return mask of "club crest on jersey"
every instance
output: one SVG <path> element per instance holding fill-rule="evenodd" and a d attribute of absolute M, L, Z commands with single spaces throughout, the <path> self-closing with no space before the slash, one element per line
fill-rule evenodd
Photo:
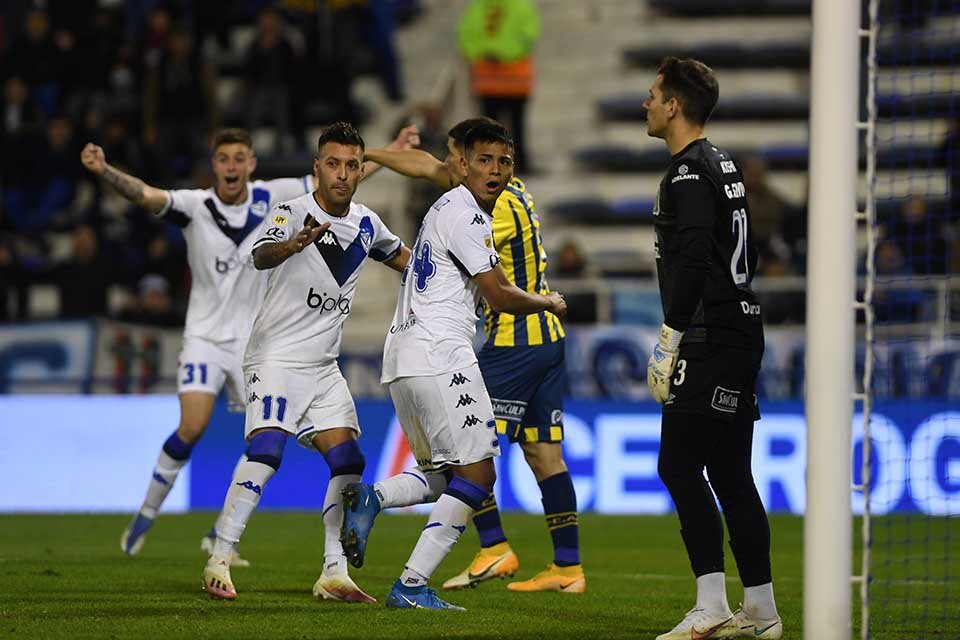
<path fill-rule="evenodd" d="M 250 207 L 250 212 L 256 216 L 262 218 L 267 214 L 268 210 L 268 203 L 265 201 L 254 201 Z"/>
<path fill-rule="evenodd" d="M 359 237 L 362 245 L 366 248 L 370 247 L 372 243 L 373 237 L 372 231 L 365 228 L 361 228 L 359 233 Z"/>

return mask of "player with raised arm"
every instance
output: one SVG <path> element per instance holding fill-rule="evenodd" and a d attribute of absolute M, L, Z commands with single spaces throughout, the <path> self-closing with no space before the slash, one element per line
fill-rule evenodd
<path fill-rule="evenodd" d="M 127 200 L 182 228 L 187 244 L 187 256 L 192 278 L 182 349 L 179 356 L 177 385 L 180 405 L 180 424 L 164 443 L 155 466 L 142 506 L 121 536 L 121 549 L 130 556 L 139 553 L 159 510 L 182 468 L 188 463 L 193 447 L 204 433 L 213 411 L 216 397 L 226 383 L 230 411 L 243 411 L 241 356 L 256 308 L 255 304 L 262 296 L 266 280 L 254 272 L 250 253 L 254 239 L 253 233 L 273 204 L 311 192 L 311 176 L 251 182 L 257 163 L 248 132 L 238 129 L 224 129 L 213 137 L 211 166 L 216 180 L 213 188 L 164 190 L 156 188 L 107 164 L 102 148 L 89 142 L 81 152 L 81 162 L 88 171 L 100 177 Z M 219 522 L 202 542 L 209 548 Z M 240 567 L 248 564 L 234 554 L 234 564 Z"/>
<path fill-rule="evenodd" d="M 427 213 L 416 239 L 411 266 L 404 272 L 394 318 L 385 342 L 382 382 L 388 385 L 400 422 L 419 467 L 413 479 L 426 489 L 419 501 L 436 503 L 402 574 L 387 596 L 387 607 L 404 608 L 461 609 L 440 599 L 426 583 L 465 529 L 467 523 L 491 493 L 496 475 L 492 457 L 500 455 L 493 409 L 472 345 L 477 318 L 482 316 L 484 301 L 498 311 L 519 314 L 549 311 L 561 317 L 567 306 L 558 293 L 537 294 L 524 291 L 509 283 L 493 245 L 491 219 L 498 198 L 511 181 L 513 169 L 513 145 L 504 127 L 494 124 L 481 124 L 467 132 L 460 166 L 464 182 L 441 197 Z M 342 540 L 347 557 L 356 566 L 362 566 L 372 516 L 360 532 L 345 514 Z M 376 498 L 369 486 L 357 483 L 344 491 L 344 507 L 351 515 L 367 516 L 360 502 Z"/>
<path fill-rule="evenodd" d="M 516 591 L 559 591 L 565 593 L 583 593 L 587 587 L 580 560 L 578 518 L 574 485 L 563 458 L 563 397 L 566 387 L 564 332 L 560 319 L 546 310 L 521 316 L 487 307 L 485 323 L 487 338 L 477 358 L 492 400 L 498 432 L 519 444 L 541 490 L 543 507 L 554 550 L 553 563 L 530 579 L 508 584 L 508 589 Z M 550 291 L 545 275 L 547 258 L 532 197 L 521 180 L 514 176 L 497 200 L 492 217 L 493 244 L 509 281 L 527 292 L 544 294 Z M 468 587 L 493 578 L 515 575 L 520 560 L 507 542 L 495 498 L 491 492 L 473 518 L 482 547 L 468 567 L 442 584 L 446 590 Z M 408 176 L 426 179 L 441 186 L 453 186 L 461 183 L 460 165 L 466 134 L 475 126 L 496 122 L 486 118 L 471 118 L 453 125 L 447 138 L 448 154 L 445 163 L 422 150 L 370 150 L 370 156 L 384 166 Z M 420 494 L 428 491 L 415 469 L 377 483 L 376 488 L 358 487 L 356 491 L 374 494 L 360 501 L 373 513 L 379 508 L 403 506 L 420 500 Z M 370 517 L 357 519 L 362 538 L 363 522 L 370 522 Z"/>
<path fill-rule="evenodd" d="M 245 435 L 249 443 L 246 460 L 237 465 L 228 490 L 214 548 L 203 573 L 203 588 L 214 598 L 234 599 L 237 595 L 229 570 L 231 550 L 238 542 L 269 480 L 279 468 L 288 435 L 305 447 L 320 452 L 331 472 L 321 517 L 326 531 L 322 574 L 313 587 L 318 598 L 350 602 L 376 602 L 351 580 L 339 538 L 342 515 L 340 492 L 346 484 L 359 481 L 366 462 L 357 441 L 360 430 L 354 402 L 336 362 L 345 321 L 350 311 L 360 273 L 367 257 L 400 271 L 406 267 L 411 253 L 371 209 L 351 201 L 362 176 L 364 143 L 350 124 L 337 123 L 321 129 L 314 169 L 319 187 L 311 193 L 275 206 L 262 226 L 252 247 L 255 268 L 269 270 L 266 291 L 253 325 L 243 362 L 247 399 Z"/>
<path fill-rule="evenodd" d="M 675 504 L 681 525 L 681 533 L 697 582 L 697 602 L 678 625 L 657 640 L 746 637 L 776 640 L 782 636 L 782 624 L 775 605 L 771 575 L 769 523 L 751 472 L 751 452 L 754 421 L 760 417 L 754 389 L 765 345 L 760 307 L 750 287 L 757 260 L 742 174 L 734 159 L 706 139 L 703 129 L 719 97 L 718 83 L 711 69 L 697 60 L 666 58 L 660 66 L 646 102 L 648 135 L 663 139 L 673 157 L 658 190 L 654 213 L 657 271 L 665 321 L 647 367 L 647 382 L 655 400 L 663 406 L 658 471 Z M 742 608 L 731 614 L 726 596 L 723 548 L 723 524 L 715 501 L 720 501 L 745 595 Z"/>
<path fill-rule="evenodd" d="M 130 556 L 139 553 L 160 508 L 196 444 L 207 428 L 219 390 L 226 384 L 230 411 L 241 412 L 244 406 L 241 362 L 249 331 L 266 284 L 265 275 L 255 272 L 250 255 L 254 231 L 272 205 L 308 193 L 316 187 L 315 176 L 250 181 L 258 163 L 249 133 L 240 129 L 223 129 L 213 137 L 211 165 L 216 182 L 211 189 L 160 190 L 108 164 L 101 147 L 89 142 L 81 152 L 81 163 L 129 201 L 182 228 L 186 241 L 192 282 L 182 348 L 178 366 L 178 393 L 181 419 L 176 431 L 164 442 L 141 508 L 121 536 L 121 549 Z M 388 147 L 402 150 L 419 144 L 416 127 L 406 127 Z M 211 553 L 217 525 L 200 541 L 203 552 Z M 369 161 L 364 166 L 365 177 L 380 167 Z M 234 566 L 245 566 L 249 563 L 234 553 Z"/>

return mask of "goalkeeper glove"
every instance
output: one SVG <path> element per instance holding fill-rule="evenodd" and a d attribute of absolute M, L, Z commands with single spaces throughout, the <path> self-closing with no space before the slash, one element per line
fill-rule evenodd
<path fill-rule="evenodd" d="M 661 324 L 659 339 L 648 362 L 647 375 L 647 383 L 653 397 L 660 405 L 668 400 L 670 386 L 670 379 L 673 374 L 678 359 L 679 345 L 684 332 L 674 330 L 665 324 Z"/>

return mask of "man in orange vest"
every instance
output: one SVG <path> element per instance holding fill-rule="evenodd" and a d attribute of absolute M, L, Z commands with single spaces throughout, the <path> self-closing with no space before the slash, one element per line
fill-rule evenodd
<path fill-rule="evenodd" d="M 534 71 L 532 52 L 540 31 L 539 14 L 532 0 L 470 0 L 458 26 L 459 48 L 471 65 L 471 91 L 480 101 L 486 116 L 508 123 L 515 142 L 515 162 L 517 171 L 531 171 L 526 142 L 524 120 L 527 101 L 532 92 Z"/>

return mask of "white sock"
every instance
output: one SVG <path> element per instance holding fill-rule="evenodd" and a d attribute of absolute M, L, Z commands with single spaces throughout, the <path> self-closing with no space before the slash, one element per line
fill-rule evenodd
<path fill-rule="evenodd" d="M 226 506 L 226 498 L 225 496 L 224 506 L 219 514 L 213 530 L 219 532 L 224 522 Z M 247 461 L 247 458 L 245 454 L 241 454 L 233 471 L 233 475 L 235 476 L 240 468 L 241 464 Z"/>
<path fill-rule="evenodd" d="M 460 500 L 447 494 L 442 494 L 431 511 L 428 521 L 406 565 L 406 569 L 414 571 L 425 580 L 429 579 L 441 562 L 448 554 L 461 535 L 474 512 L 472 508 Z"/>
<path fill-rule="evenodd" d="M 697 585 L 697 598 L 696 607 L 714 614 L 727 616 L 731 615 L 726 595 L 725 572 L 715 572 L 701 576 L 696 579 Z"/>
<path fill-rule="evenodd" d="M 323 574 L 328 575 L 339 575 L 347 572 L 347 563 L 339 537 L 343 519 L 343 512 L 341 498 L 341 491 L 348 484 L 361 481 L 360 474 L 345 474 L 331 477 L 328 483 L 322 515 L 325 530 L 324 561 Z"/>
<path fill-rule="evenodd" d="M 266 484 L 275 472 L 273 468 L 263 463 L 246 460 L 238 464 L 225 500 L 223 511 L 224 515 L 217 530 L 217 537 L 211 558 L 212 562 L 222 561 L 229 562 L 234 545 L 239 541 L 252 514 L 259 502 Z"/>
<path fill-rule="evenodd" d="M 170 491 L 180 471 L 190 459 L 177 460 L 169 456 L 165 451 L 161 449 L 145 498 L 140 510 L 141 514 L 151 519 L 156 517 L 157 513 Z"/>
<path fill-rule="evenodd" d="M 756 586 L 744 588 L 744 602 L 743 607 L 744 611 L 754 618 L 767 620 L 773 619 L 778 617 L 774 596 L 772 582 Z"/>
<path fill-rule="evenodd" d="M 381 502 L 381 508 L 401 507 L 435 502 L 447 487 L 447 481 L 443 473 L 424 473 L 417 468 L 413 467 L 387 479 L 377 482 L 374 487 L 377 492 Z"/>

